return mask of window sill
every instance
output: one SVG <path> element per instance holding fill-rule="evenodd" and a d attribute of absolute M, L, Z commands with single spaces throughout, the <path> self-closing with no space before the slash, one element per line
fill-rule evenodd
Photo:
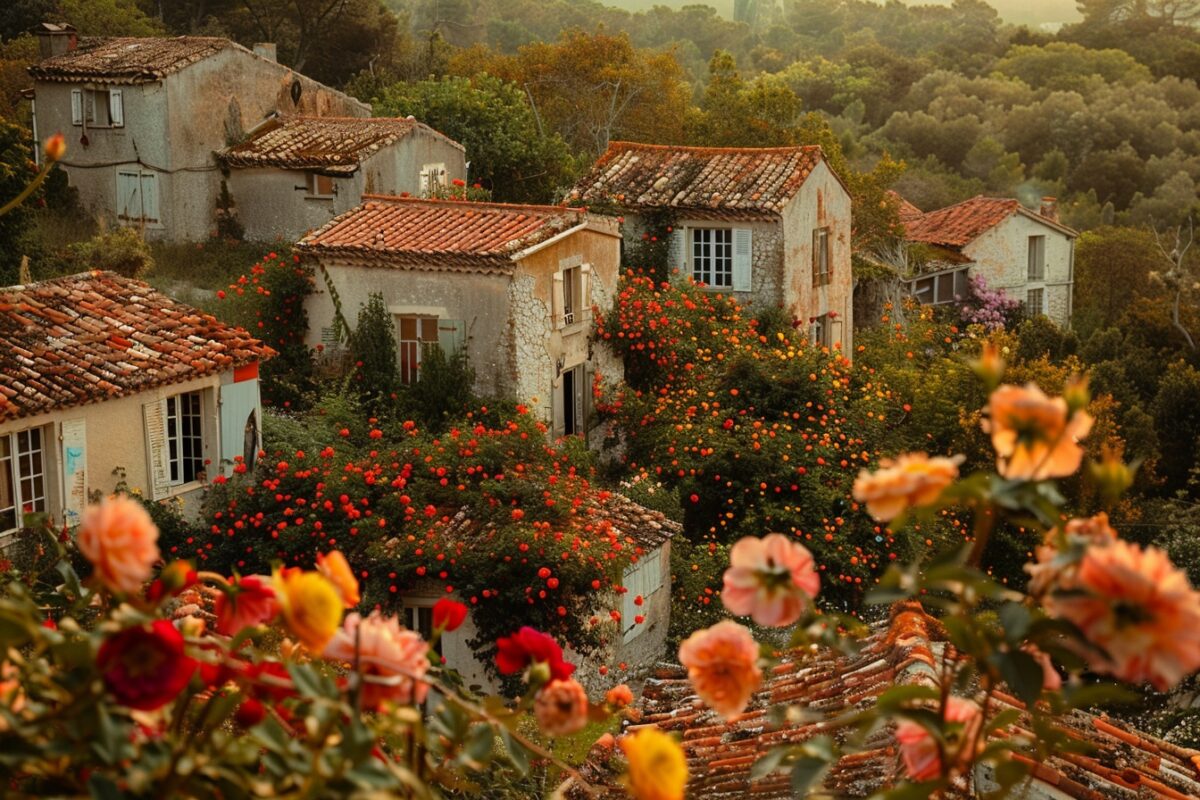
<path fill-rule="evenodd" d="M 191 482 L 171 487 L 162 499 L 171 499 L 182 496 L 201 489 L 205 488 L 206 482 L 197 480 Z"/>
<path fill-rule="evenodd" d="M 308 201 L 332 201 L 336 199 L 336 195 L 306 195 L 304 199 Z"/>

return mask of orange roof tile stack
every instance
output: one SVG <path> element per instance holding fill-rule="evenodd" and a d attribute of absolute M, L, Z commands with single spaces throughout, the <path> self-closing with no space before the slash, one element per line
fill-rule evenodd
<path fill-rule="evenodd" d="M 924 213 L 917 217 L 905 220 L 907 240 L 951 247 L 962 247 L 1021 209 L 1021 204 L 1015 199 L 978 197 L 941 209 Z"/>
<path fill-rule="evenodd" d="M 944 652 L 953 657 L 939 624 L 913 602 L 894 606 L 890 622 L 876 628 L 857 654 L 847 655 L 830 650 L 790 652 L 771 672 L 745 712 L 729 723 L 705 707 L 692 690 L 682 666 L 660 665 L 647 683 L 638 705 L 642 717 L 630 728 L 652 725 L 681 737 L 689 769 L 688 797 L 709 800 L 785 800 L 793 797 L 786 771 L 751 780 L 751 765 L 776 745 L 801 742 L 829 730 L 824 722 L 868 706 L 892 686 L 919 683 L 938 685 L 938 665 Z M 1082 800 L 1144 800 L 1149 797 L 1176 800 L 1200 797 L 1200 753 L 1148 736 L 1107 719 L 1076 711 L 1056 721 L 1068 736 L 1091 744 L 1096 750 L 1088 755 L 1060 754 L 1033 766 L 1033 780 L 1024 796 L 1032 800 L 1067 797 Z M 893 784 L 901 773 L 897 746 L 890 728 L 872 733 L 861 750 L 844 756 L 825 776 L 823 787 L 834 797 L 866 797 Z M 609 752 L 596 747 L 583 771 L 585 779 L 604 788 L 604 797 L 624 799 Z M 815 714 L 811 721 L 781 728 L 771 721 L 770 711 L 784 704 L 796 704 Z M 992 705 L 1024 710 L 1019 701 L 1002 691 L 993 695 Z M 1015 724 L 1020 729 L 1029 724 L 1024 713 Z"/>
<path fill-rule="evenodd" d="M 259 167 L 276 167 L 288 169 L 315 169 L 327 173 L 352 174 L 365 159 L 420 128 L 462 148 L 427 126 L 408 118 L 365 118 L 296 116 L 276 119 L 252 133 L 246 141 L 222 151 L 219 158 L 228 166 L 236 168 Z"/>
<path fill-rule="evenodd" d="M 274 352 L 240 328 L 219 322 L 216 318 L 173 300 L 145 283 L 107 272 L 91 272 L 0 290 L 0 413 L 0 421 L 126 396 L 150 389 L 224 371 L 270 357 Z"/>
<path fill-rule="evenodd" d="M 81 39 L 77 49 L 44 60 L 28 69 L 29 74 L 36 79 L 51 81 L 72 81 L 101 79 L 108 83 L 133 84 L 154 82 L 230 47 L 241 47 L 228 39 L 217 37 L 183 36 L 172 38 L 124 37 L 109 38 L 87 37 Z"/>
<path fill-rule="evenodd" d="M 367 195 L 362 205 L 337 217 L 299 242 L 300 251 L 321 255 L 337 255 L 364 258 L 386 266 L 441 270 L 508 272 L 513 269 L 513 255 L 587 221 L 585 211 L 561 206 L 530 206 Z"/>
<path fill-rule="evenodd" d="M 700 218 L 757 219 L 775 219 L 786 203 L 796 194 L 823 156 L 819 146 L 768 148 L 715 148 L 612 142 L 587 175 L 574 188 L 572 196 L 587 202 L 614 201 L 630 209 L 671 208 Z"/>

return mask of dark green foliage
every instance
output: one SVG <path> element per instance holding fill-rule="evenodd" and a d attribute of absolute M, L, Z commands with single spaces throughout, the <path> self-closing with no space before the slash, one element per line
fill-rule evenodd
<path fill-rule="evenodd" d="M 1153 402 L 1152 411 L 1157 429 L 1164 434 L 1163 440 L 1167 445 L 1161 454 L 1160 471 L 1170 486 L 1183 487 L 1196 463 L 1196 454 L 1200 445 L 1200 372 L 1193 366 L 1183 361 L 1177 361 L 1169 365 L 1159 384 L 1158 392 Z"/>
<path fill-rule="evenodd" d="M 0 206 L 18 196 L 36 176 L 37 171 L 32 159 L 32 141 L 27 130 L 22 126 L 0 120 Z M 22 256 L 27 252 L 25 238 L 35 206 L 40 202 L 40 188 L 38 193 L 0 218 L 0 285 L 11 285 L 16 284 Z"/>
<path fill-rule="evenodd" d="M 669 209 L 656 209 L 640 214 L 645 227 L 632 245 L 626 245 L 623 253 L 622 270 L 644 273 L 656 282 L 663 282 L 669 278 L 671 268 L 682 266 L 670 264 L 670 240 L 676 221 L 675 214 Z"/>
<path fill-rule="evenodd" d="M 1053 361 L 1058 362 L 1075 353 L 1079 347 L 1078 338 L 1073 331 L 1061 329 L 1045 316 L 1038 316 L 1024 321 L 1016 328 L 1019 339 L 1018 358 L 1025 361 L 1032 361 L 1042 357 L 1048 357 Z"/>
<path fill-rule="evenodd" d="M 477 403 L 473 389 L 475 377 L 466 347 L 448 355 L 439 344 L 425 344 L 417 380 L 400 393 L 400 404 L 402 415 L 415 421 L 423 428 L 438 433 L 444 431 L 451 422 Z"/>
<path fill-rule="evenodd" d="M 374 416 L 380 416 L 394 404 L 395 393 L 399 382 L 397 363 L 397 349 L 394 323 L 381 294 L 371 293 L 367 304 L 359 309 L 356 326 L 350 337 L 349 348 L 354 367 L 352 380 L 364 407 Z"/>

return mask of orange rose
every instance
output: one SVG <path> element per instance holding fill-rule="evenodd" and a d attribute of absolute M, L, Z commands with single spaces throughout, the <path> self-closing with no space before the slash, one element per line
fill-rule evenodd
<path fill-rule="evenodd" d="M 679 656 L 681 664 L 687 669 L 690 682 L 697 693 L 706 704 L 730 721 L 743 711 L 762 682 L 762 673 L 757 664 L 758 646 L 747 628 L 730 620 L 724 620 L 709 628 L 695 631 L 680 645 Z"/>
<path fill-rule="evenodd" d="M 1044 601 L 1048 614 L 1071 621 L 1090 642 L 1105 650 L 1104 655 L 1087 652 L 1091 668 L 1133 683 L 1149 682 L 1160 691 L 1169 689 L 1200 667 L 1200 594 L 1193 589 L 1184 573 L 1173 565 L 1164 551 L 1152 547 L 1144 548 L 1118 539 L 1105 546 L 1088 548 L 1074 573 L 1062 575 Z"/>
<path fill-rule="evenodd" d="M 997 454 L 997 469 L 1003 477 L 1014 480 L 1039 480 L 1070 475 L 1079 468 L 1084 453 L 1078 442 L 1090 431 L 1094 419 L 1084 410 L 1070 410 L 1064 398 L 1048 398 L 1034 383 L 1023 388 L 1011 385 L 1000 386 L 990 397 L 984 429 L 991 434 L 993 446 Z"/>
<path fill-rule="evenodd" d="M 1089 518 L 1078 518 L 1070 520 L 1061 531 L 1057 528 L 1051 529 L 1045 536 L 1043 543 L 1035 548 L 1036 561 L 1025 566 L 1025 570 L 1030 573 L 1029 594 L 1040 596 L 1050 589 L 1052 585 L 1074 575 L 1079 561 L 1069 561 L 1069 554 L 1076 553 L 1080 557 L 1089 548 L 1107 546 L 1117 540 L 1117 533 L 1109 524 L 1107 513 L 1101 512 Z"/>
<path fill-rule="evenodd" d="M 90 505 L 85 512 L 76 537 L 79 550 L 92 565 L 99 580 L 114 593 L 135 594 L 151 575 L 154 564 L 161 558 L 157 542 L 159 532 L 145 508 L 137 501 L 126 495 L 113 495 L 97 505 Z"/>
<path fill-rule="evenodd" d="M 920 452 L 901 455 L 894 460 L 885 459 L 880 462 L 880 469 L 873 474 L 866 470 L 861 471 L 853 486 L 854 500 L 866 504 L 868 511 L 875 520 L 882 522 L 890 521 L 909 508 L 932 505 L 958 476 L 958 466 L 963 460 L 964 456 L 946 457 L 932 457 Z"/>
<path fill-rule="evenodd" d="M 348 608 L 352 608 L 358 605 L 360 601 L 359 585 L 344 555 L 338 550 L 334 550 L 326 554 L 318 554 L 316 559 L 318 571 L 323 575 L 337 588 L 344 604 Z"/>
<path fill-rule="evenodd" d="M 614 709 L 620 709 L 630 705 L 633 701 L 633 694 L 630 688 L 625 684 L 620 684 L 610 689 L 609 689 L 605 696 L 605 702 Z"/>
<path fill-rule="evenodd" d="M 582 686 L 573 679 L 569 678 L 565 680 L 552 680 L 539 691 L 534 701 L 534 713 L 542 732 L 552 736 L 566 736 L 577 732 L 586 726 L 588 718 L 588 698 Z"/>

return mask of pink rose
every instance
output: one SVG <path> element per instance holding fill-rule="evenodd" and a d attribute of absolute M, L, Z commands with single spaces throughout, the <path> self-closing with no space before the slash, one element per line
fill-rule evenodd
<path fill-rule="evenodd" d="M 137 501 L 127 495 L 113 495 L 100 503 L 87 508 L 77 534 L 77 544 L 84 557 L 92 564 L 96 576 L 111 592 L 134 595 L 151 575 L 154 564 L 161 558 L 157 543 L 159 532 L 145 508 Z"/>
<path fill-rule="evenodd" d="M 804 546 L 782 534 L 773 533 L 761 538 L 747 537 L 738 541 L 730 551 L 730 566 L 725 572 L 722 599 L 727 609 L 737 616 L 749 616 L 758 624 L 775 627 L 786 627 L 799 619 L 808 603 L 819 592 L 820 582 L 812 555 Z"/>

